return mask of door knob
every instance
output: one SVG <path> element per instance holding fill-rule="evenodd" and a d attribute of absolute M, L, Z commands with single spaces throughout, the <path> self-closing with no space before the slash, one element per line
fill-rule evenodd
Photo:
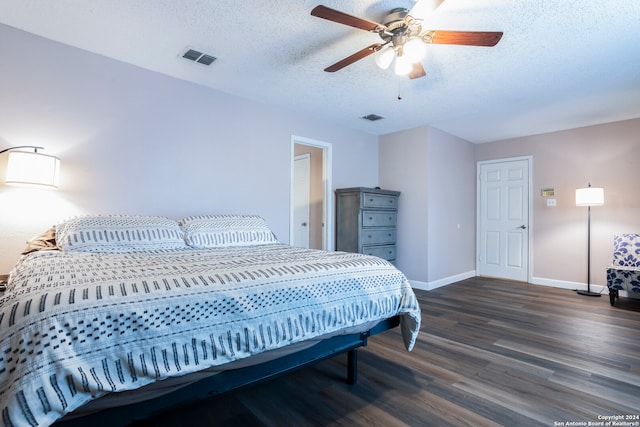
<path fill-rule="evenodd" d="M 307 222 L 303 222 L 301 225 L 304 227 L 308 226 L 307 225 Z"/>
<path fill-rule="evenodd" d="M 518 228 L 522 229 L 526 229 L 527 227 L 524 225 L 519 226 Z"/>

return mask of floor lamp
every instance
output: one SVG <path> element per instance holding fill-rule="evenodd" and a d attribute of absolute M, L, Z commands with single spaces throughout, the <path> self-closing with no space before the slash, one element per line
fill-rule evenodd
<path fill-rule="evenodd" d="M 597 292 L 592 292 L 590 289 L 590 230 L 591 206 L 600 206 L 604 204 L 604 189 L 602 188 L 591 187 L 589 182 L 588 187 L 576 189 L 576 206 L 587 206 L 588 208 L 587 255 L 588 260 L 587 267 L 587 291 L 579 290 L 577 292 L 578 294 L 590 296 L 601 296 L 601 294 Z"/>

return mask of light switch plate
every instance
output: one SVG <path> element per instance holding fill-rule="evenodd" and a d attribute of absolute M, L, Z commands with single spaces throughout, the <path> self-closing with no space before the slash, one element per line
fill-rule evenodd
<path fill-rule="evenodd" d="M 556 205 L 556 199 L 554 198 L 548 198 L 546 202 L 548 207 L 555 207 Z"/>

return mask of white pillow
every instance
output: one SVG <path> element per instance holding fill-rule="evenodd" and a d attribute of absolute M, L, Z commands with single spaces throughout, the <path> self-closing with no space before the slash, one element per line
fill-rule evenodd
<path fill-rule="evenodd" d="M 184 234 L 177 222 L 168 218 L 157 216 L 116 215 L 88 215 L 70 219 L 56 226 L 56 243 L 63 251 L 76 252 L 91 252 L 112 253 L 133 252 L 153 250 L 185 248 Z"/>
<path fill-rule="evenodd" d="M 197 248 L 207 248 L 237 246 L 244 246 L 279 243 L 277 239 L 261 216 L 251 215 L 202 215 L 183 218 L 179 223 L 185 234 L 184 238 L 187 245 Z"/>

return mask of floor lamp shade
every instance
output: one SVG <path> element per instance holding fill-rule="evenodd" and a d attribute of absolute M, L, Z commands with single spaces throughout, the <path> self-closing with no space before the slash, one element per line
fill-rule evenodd
<path fill-rule="evenodd" d="M 59 183 L 60 169 L 60 161 L 57 157 L 43 154 L 37 152 L 11 151 L 8 154 L 6 176 L 6 183 L 23 184 L 33 184 L 54 187 L 58 187 Z"/>
<path fill-rule="evenodd" d="M 600 206 L 604 204 L 604 188 L 590 187 L 576 189 L 576 206 Z"/>
<path fill-rule="evenodd" d="M 579 290 L 578 293 L 582 295 L 593 296 L 600 296 L 600 293 L 590 291 L 590 234 L 591 206 L 600 206 L 604 204 L 604 189 L 597 187 L 591 187 L 591 183 L 587 185 L 589 187 L 576 189 L 576 206 L 586 206 L 588 209 L 587 234 L 587 291 Z"/>

